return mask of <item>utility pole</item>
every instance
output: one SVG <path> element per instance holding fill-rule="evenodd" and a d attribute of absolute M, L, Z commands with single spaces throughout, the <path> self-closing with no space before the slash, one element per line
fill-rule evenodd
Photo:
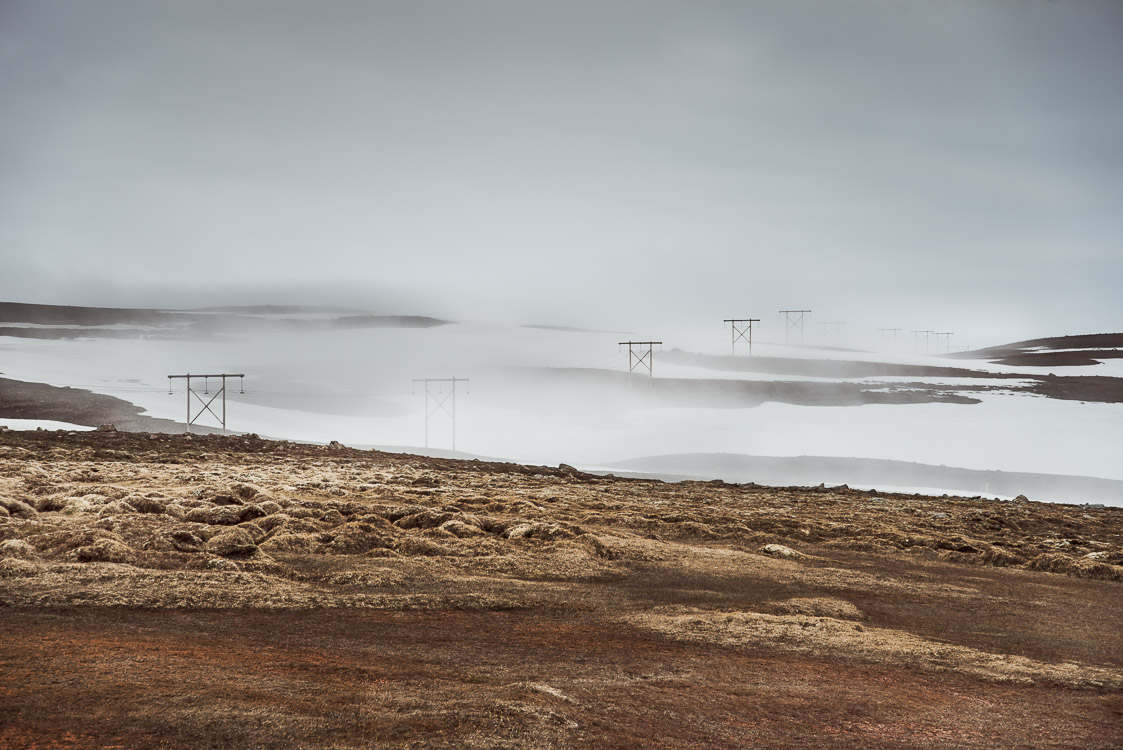
<path fill-rule="evenodd" d="M 643 366 L 647 368 L 649 372 L 649 377 L 653 379 L 653 345 L 663 345 L 661 341 L 626 341 L 618 343 L 621 345 L 629 345 L 629 373 L 638 367 Z M 645 346 L 647 347 L 646 353 L 641 348 Z"/>
<path fill-rule="evenodd" d="M 220 423 L 224 435 L 227 435 L 226 422 L 226 379 L 236 377 L 240 379 L 240 393 L 244 394 L 244 374 L 236 374 L 220 373 L 222 374 L 180 375 L 169 375 L 169 395 L 172 394 L 172 379 L 186 379 L 187 409 L 187 425 L 189 433 L 192 424 L 206 411 L 211 413 Z M 221 379 L 221 386 L 213 396 L 209 394 L 209 378 Z M 200 394 L 192 388 L 191 379 L 204 379 L 204 392 Z M 221 416 L 211 408 L 211 404 L 221 396 Z M 199 411 L 192 416 L 192 395 L 196 398 L 201 405 Z"/>
<path fill-rule="evenodd" d="M 469 384 L 469 379 L 453 377 L 436 379 L 432 378 L 413 379 L 412 383 L 424 383 L 425 391 L 425 449 L 429 448 L 429 424 L 430 418 L 442 410 L 451 417 L 452 433 L 452 450 L 456 451 L 456 392 L 458 383 Z M 451 384 L 450 391 L 446 394 L 442 391 L 445 383 Z M 431 394 L 431 384 L 437 384 L 438 394 Z M 435 406 L 430 410 L 430 401 L 431 397 Z"/>
<path fill-rule="evenodd" d="M 925 349 L 925 353 L 929 353 L 929 335 L 935 333 L 935 331 L 929 330 L 914 330 L 914 347 L 918 349 L 921 335 L 923 335 Z"/>
<path fill-rule="evenodd" d="M 780 314 L 786 315 L 786 322 L 785 343 L 789 343 L 789 336 L 792 330 L 798 330 L 800 334 L 800 343 L 803 344 L 804 338 L 804 314 L 810 314 L 811 310 L 779 310 Z"/>
<path fill-rule="evenodd" d="M 727 319 L 723 322 L 731 324 L 732 338 L 731 344 L 732 348 L 731 354 L 735 356 L 735 345 L 738 340 L 747 340 L 749 349 L 749 355 L 751 358 L 752 336 L 752 331 L 753 323 L 759 323 L 760 319 Z M 746 339 L 745 333 L 749 334 Z"/>
<path fill-rule="evenodd" d="M 876 330 L 880 333 L 880 341 L 883 346 L 886 338 L 886 334 L 891 334 L 891 340 L 893 349 L 895 352 L 897 345 L 897 333 L 901 332 L 903 329 L 895 328 L 880 328 Z"/>
<path fill-rule="evenodd" d="M 834 326 L 835 342 L 837 347 L 841 342 L 841 328 L 847 323 L 844 321 L 836 321 L 832 322 L 823 322 L 822 324 L 825 334 L 828 326 Z"/>
<path fill-rule="evenodd" d="M 940 345 L 941 337 L 943 337 L 943 341 L 945 353 L 950 353 L 950 337 L 955 332 L 934 332 L 936 337 L 936 345 L 937 355 L 940 351 Z"/>

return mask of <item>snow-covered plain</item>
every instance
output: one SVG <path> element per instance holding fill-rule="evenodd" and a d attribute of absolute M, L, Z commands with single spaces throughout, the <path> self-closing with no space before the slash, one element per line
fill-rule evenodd
<path fill-rule="evenodd" d="M 201 340 L 119 339 L 52 340 L 0 338 L 0 369 L 6 378 L 85 388 L 134 402 L 155 417 L 184 420 L 187 405 L 182 380 L 173 382 L 171 395 L 167 375 L 206 372 L 245 372 L 245 395 L 239 394 L 236 380 L 227 394 L 229 428 L 284 439 L 364 445 L 422 446 L 425 440 L 423 387 L 412 385 L 412 378 L 470 377 L 469 389 L 456 394 L 456 449 L 475 454 L 546 464 L 605 465 L 635 456 L 715 452 L 773 456 L 819 455 L 890 459 L 977 469 L 1052 473 L 1123 479 L 1123 405 L 1056 400 L 1021 394 L 971 393 L 983 403 L 968 405 L 940 403 L 821 408 L 770 402 L 755 408 L 691 408 L 663 406 L 642 398 L 642 388 L 599 378 L 566 380 L 570 373 L 526 368 L 569 368 L 626 373 L 628 353 L 616 344 L 635 335 L 480 324 L 455 324 L 431 328 L 380 328 L 318 332 L 276 332 Z M 1036 369 L 911 354 L 890 355 L 758 344 L 754 355 L 873 360 L 1030 373 Z M 696 367 L 662 365 L 655 351 L 655 376 L 683 378 L 822 381 L 826 379 L 724 372 Z M 707 332 L 697 339 L 664 344 L 710 354 L 729 353 L 727 329 Z M 430 446 L 451 448 L 451 421 L 439 410 L 430 422 Z M 861 382 L 968 384 L 962 378 L 861 378 Z M 1066 375 L 1109 374 L 1106 366 L 1040 369 Z M 976 384 L 1014 387 L 1023 382 L 980 379 Z"/>
<path fill-rule="evenodd" d="M 19 419 L 0 417 L 0 426 L 7 427 L 12 430 L 34 430 L 38 429 L 49 430 L 63 430 L 88 431 L 95 428 L 84 426 L 59 421 L 47 420 Z"/>

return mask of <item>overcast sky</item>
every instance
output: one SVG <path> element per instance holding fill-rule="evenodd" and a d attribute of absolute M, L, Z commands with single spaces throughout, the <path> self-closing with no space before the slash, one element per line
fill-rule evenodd
<path fill-rule="evenodd" d="M 774 318 L 781 307 L 811 308 L 819 320 L 849 320 L 854 325 L 941 328 L 995 336 L 1123 330 L 1123 2 L 986 0 L 705 2 L 522 1 L 373 2 L 0 0 L 0 300 L 76 304 L 181 305 L 250 302 L 346 302 L 382 311 L 638 329 L 747 316 Z"/>

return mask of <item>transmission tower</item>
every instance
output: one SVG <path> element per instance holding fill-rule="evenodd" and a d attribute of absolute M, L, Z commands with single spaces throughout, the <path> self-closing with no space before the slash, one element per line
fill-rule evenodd
<path fill-rule="evenodd" d="M 226 378 L 240 378 L 240 393 L 244 394 L 244 374 L 201 374 L 169 375 L 169 395 L 172 394 L 172 379 L 186 379 L 186 408 L 188 433 L 193 424 L 207 411 L 219 421 L 223 434 L 227 435 L 226 420 Z M 209 392 L 209 381 L 212 377 L 221 381 L 221 385 L 212 396 Z M 204 391 L 201 395 L 192 386 L 192 378 L 204 380 Z M 210 406 L 221 397 L 221 414 L 215 412 Z M 201 405 L 197 413 L 192 416 L 192 396 Z"/>
<path fill-rule="evenodd" d="M 945 353 L 950 353 L 950 336 L 954 334 L 954 332 L 934 332 L 936 339 L 936 353 L 938 354 L 940 351 L 941 336 L 942 338 Z"/>
<path fill-rule="evenodd" d="M 629 372 L 634 371 L 638 367 L 642 366 L 647 368 L 649 372 L 649 377 L 653 378 L 653 345 L 662 345 L 662 341 L 625 341 L 618 344 L 621 345 L 628 345 L 629 349 Z M 647 346 L 646 352 L 641 348 Z"/>
<path fill-rule="evenodd" d="M 735 346 L 738 340 L 746 340 L 748 343 L 749 355 L 751 358 L 752 352 L 752 333 L 753 323 L 759 323 L 760 319 L 727 319 L 723 322 L 731 324 L 732 338 L 731 345 L 732 349 L 731 354 L 735 356 Z"/>
<path fill-rule="evenodd" d="M 429 448 L 429 426 L 430 418 L 442 411 L 451 417 L 452 437 L 452 450 L 456 451 L 456 392 L 458 383 L 469 384 L 469 379 L 452 377 L 453 378 L 433 378 L 413 379 L 412 383 L 423 383 L 425 390 L 425 449 Z M 449 393 L 444 393 L 443 388 L 446 383 L 451 385 Z M 435 395 L 431 390 L 434 383 L 439 390 Z M 435 406 L 430 408 L 431 399 Z"/>
<path fill-rule="evenodd" d="M 914 330 L 914 347 L 919 349 L 919 342 L 923 336 L 925 354 L 929 352 L 929 335 L 935 333 L 935 331 L 929 330 Z"/>
<path fill-rule="evenodd" d="M 841 333 L 842 327 L 847 323 L 844 321 L 836 321 L 832 322 L 823 322 L 822 324 L 825 336 L 828 327 L 833 326 L 834 328 L 834 337 L 836 346 L 841 345 Z"/>
<path fill-rule="evenodd" d="M 891 340 L 892 347 L 895 352 L 897 345 L 897 333 L 901 332 L 903 329 L 895 328 L 880 328 L 876 330 L 880 333 L 880 341 L 883 346 L 888 335 Z"/>
<path fill-rule="evenodd" d="M 786 316 L 786 322 L 785 343 L 789 343 L 790 333 L 794 330 L 798 330 L 800 334 L 800 343 L 803 344 L 804 338 L 804 314 L 810 314 L 811 310 L 780 310 L 779 313 Z"/>

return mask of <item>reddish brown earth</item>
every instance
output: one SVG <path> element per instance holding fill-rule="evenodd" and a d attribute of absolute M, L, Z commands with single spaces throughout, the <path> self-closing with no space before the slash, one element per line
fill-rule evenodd
<path fill-rule="evenodd" d="M 457 461 L 233 438 L 106 433 L 0 433 L 0 588 L 0 748 L 101 747 L 1016 747 L 1111 748 L 1123 746 L 1123 509 L 888 495 L 855 491 L 601 478 L 568 469 Z"/>

